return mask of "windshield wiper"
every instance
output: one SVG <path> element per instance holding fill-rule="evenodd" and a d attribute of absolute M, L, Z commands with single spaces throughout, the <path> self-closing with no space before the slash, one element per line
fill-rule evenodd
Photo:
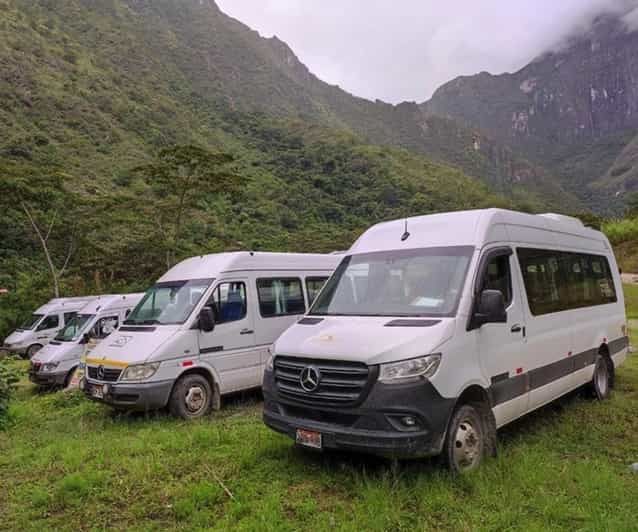
<path fill-rule="evenodd" d="M 159 320 L 154 319 L 140 320 L 132 320 L 128 319 L 130 320 L 126 320 L 122 323 L 125 325 L 149 325 L 160 324 Z"/>

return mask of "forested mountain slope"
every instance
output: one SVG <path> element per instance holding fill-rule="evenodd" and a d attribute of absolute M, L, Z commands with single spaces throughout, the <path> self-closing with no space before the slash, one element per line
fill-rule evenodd
<path fill-rule="evenodd" d="M 43 233 L 58 274 L 70 258 L 61 278 L 63 293 L 141 289 L 166 268 L 166 251 L 169 246 L 178 257 L 232 249 L 327 251 L 346 248 L 371 222 L 427 212 L 494 205 L 517 206 L 515 201 L 494 195 L 480 180 L 407 150 L 373 145 L 346 123 L 326 101 L 294 80 L 280 42 L 264 39 L 220 13 L 213 3 L 196 0 L 38 0 L 0 0 L 0 238 L 0 287 L 9 287 L 10 295 L 0 297 L 0 335 L 37 301 L 51 295 L 50 271 L 29 215 Z M 171 228 L 184 188 L 183 176 L 148 171 L 171 163 L 172 149 L 192 144 L 214 155 L 210 161 L 232 159 L 209 172 L 192 172 L 211 177 L 189 191 L 180 231 Z M 335 89 L 351 106 L 369 105 Z M 544 208 L 538 198 L 526 199 L 528 208 Z M 223 176 L 232 176 L 233 186 L 224 187 Z"/>

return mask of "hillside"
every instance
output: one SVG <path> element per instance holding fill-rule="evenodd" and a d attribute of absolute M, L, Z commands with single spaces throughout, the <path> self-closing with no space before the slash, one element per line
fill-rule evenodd
<path fill-rule="evenodd" d="M 189 208 L 186 225 L 176 250 L 178 257 L 230 249 L 329 251 L 346 248 L 370 223 L 411 214 L 494 205 L 520 205 L 490 192 L 484 183 L 453 168 L 403 149 L 374 145 L 340 121 L 331 110 L 293 81 L 281 65 L 281 43 L 264 39 L 220 13 L 214 3 L 195 1 L 73 0 L 51 1 L 0 0 L 0 119 L 5 126 L 0 131 L 0 285 L 12 291 L 0 300 L 0 336 L 39 300 L 51 296 L 49 276 L 40 246 L 22 208 L 25 201 L 44 230 L 53 222 L 49 243 L 59 269 L 71 248 L 69 268 L 63 279 L 63 293 L 141 289 L 165 269 L 160 210 L 170 198 L 158 194 L 152 180 L 143 179 L 135 169 L 156 161 L 159 150 L 176 145 L 196 145 L 215 153 L 229 154 L 234 160 L 225 170 L 239 177 L 239 189 L 197 194 Z M 544 208 L 541 200 L 525 197 L 526 208 Z"/>
<path fill-rule="evenodd" d="M 636 138 L 638 130 L 638 34 L 631 24 L 638 12 L 629 9 L 625 16 L 600 16 L 587 32 L 575 34 L 556 51 L 547 52 L 516 73 L 496 76 L 486 73 L 457 78 L 438 89 L 430 100 L 420 106 L 427 115 L 443 116 L 483 131 L 557 177 L 562 185 L 594 209 L 602 212 L 621 209 L 623 196 L 638 188 Z"/>

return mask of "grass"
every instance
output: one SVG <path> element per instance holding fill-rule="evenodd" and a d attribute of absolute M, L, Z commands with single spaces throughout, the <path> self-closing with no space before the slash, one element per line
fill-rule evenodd
<path fill-rule="evenodd" d="M 342 454 L 316 454 L 295 449 L 287 438 L 269 431 L 261 424 L 259 395 L 249 394 L 228 400 L 222 411 L 203 421 L 189 424 L 163 415 L 120 416 L 75 394 L 57 393 L 39 394 L 23 379 L 13 408 L 10 430 L 0 434 L 0 530 L 200 529 L 235 530 L 520 530 L 637 530 L 638 475 L 628 469 L 638 456 L 638 357 L 630 357 L 618 373 L 616 388 L 610 400 L 598 403 L 575 393 L 499 431 L 500 454 L 475 472 L 455 479 L 432 460 L 399 462 Z M 631 286 L 626 292 L 630 312 L 638 311 L 637 295 Z"/>

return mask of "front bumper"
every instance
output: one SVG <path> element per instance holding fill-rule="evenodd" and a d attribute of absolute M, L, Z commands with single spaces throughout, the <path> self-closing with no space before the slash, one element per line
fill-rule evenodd
<path fill-rule="evenodd" d="M 148 411 L 160 409 L 167 405 L 173 385 L 174 381 L 170 380 L 156 382 L 140 383 L 115 383 L 98 381 L 84 377 L 83 390 L 85 394 L 89 399 L 100 402 L 119 408 L 141 411 Z M 96 398 L 92 392 L 93 388 L 97 386 L 103 387 L 106 386 L 107 391 L 102 398 Z"/>
<path fill-rule="evenodd" d="M 67 371 L 57 372 L 36 372 L 30 369 L 29 374 L 29 380 L 36 385 L 46 387 L 50 387 L 63 386 L 65 383 L 67 375 Z"/>
<path fill-rule="evenodd" d="M 442 448 L 449 420 L 456 400 L 443 398 L 429 381 L 421 381 L 414 383 L 389 385 L 376 382 L 361 403 L 353 408 L 317 406 L 289 400 L 278 396 L 273 372 L 266 372 L 263 385 L 264 403 L 263 421 L 272 429 L 295 439 L 298 428 L 322 433 L 322 449 L 354 451 L 390 458 L 416 458 L 439 454 Z M 407 428 L 401 420 L 407 416 L 417 419 L 417 426 Z"/>

